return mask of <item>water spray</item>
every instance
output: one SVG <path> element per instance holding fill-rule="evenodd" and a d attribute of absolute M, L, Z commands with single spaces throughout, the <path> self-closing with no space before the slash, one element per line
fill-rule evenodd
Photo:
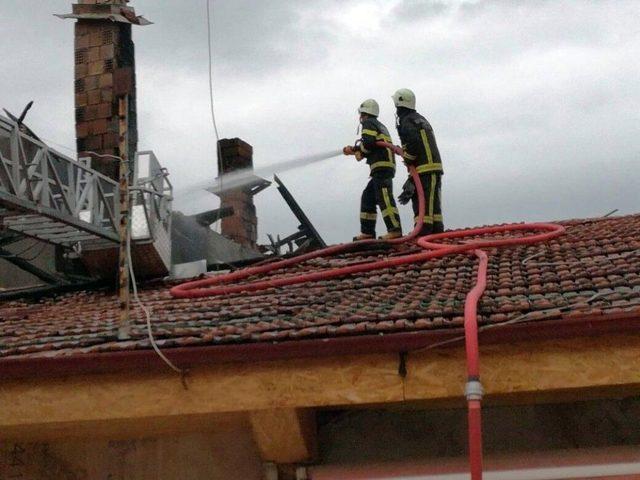
<path fill-rule="evenodd" d="M 249 185 L 255 182 L 257 177 L 270 177 L 271 175 L 291 170 L 312 164 L 328 160 L 343 154 L 342 150 L 333 150 L 325 152 L 309 155 L 294 158 L 286 161 L 251 169 L 251 168 L 235 171 L 215 178 L 213 186 L 210 181 L 205 181 L 189 187 L 189 191 L 193 191 L 197 189 L 202 188 L 211 193 L 217 194 Z M 182 192 L 177 195 L 181 196 Z"/>

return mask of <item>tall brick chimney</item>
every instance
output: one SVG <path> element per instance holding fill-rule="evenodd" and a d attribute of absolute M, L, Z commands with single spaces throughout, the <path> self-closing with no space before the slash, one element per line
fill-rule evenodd
<path fill-rule="evenodd" d="M 234 240 L 239 244 L 255 248 L 257 239 L 257 219 L 255 206 L 253 200 L 254 191 L 250 187 L 234 189 L 220 194 L 221 202 L 221 207 L 232 207 L 234 211 L 233 215 L 222 219 L 221 233 L 225 236 Z M 219 144 L 218 171 L 220 176 L 239 170 L 248 169 L 253 169 L 253 151 L 252 146 L 238 138 L 220 140 Z"/>
<path fill-rule="evenodd" d="M 126 6 L 127 0 L 79 0 L 79 4 L 74 4 L 72 18 L 78 18 L 75 27 L 75 107 L 77 148 L 79 156 L 92 156 L 88 152 L 119 155 L 118 110 L 118 95 L 129 95 L 128 135 L 129 141 L 129 158 L 132 159 L 137 147 L 137 131 L 134 47 L 132 39 L 132 24 L 138 20 L 132 8 Z M 118 164 L 114 161 L 93 156 L 92 167 L 114 180 L 118 178 Z"/>

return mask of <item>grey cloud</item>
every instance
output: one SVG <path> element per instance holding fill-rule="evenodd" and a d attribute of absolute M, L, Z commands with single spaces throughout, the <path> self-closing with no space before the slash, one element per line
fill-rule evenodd
<path fill-rule="evenodd" d="M 390 14 L 392 24 L 399 23 L 410 23 L 422 21 L 429 18 L 438 16 L 452 8 L 451 4 L 440 0 L 404 0 L 395 5 Z"/>
<path fill-rule="evenodd" d="M 17 2 L 6 1 L 0 2 L 0 56 L 2 63 L 0 70 L 0 107 L 18 113 L 30 100 L 34 100 L 34 105 L 27 117 L 27 121 L 33 129 L 44 137 L 61 139 L 67 144 L 74 145 L 73 133 L 68 127 L 72 125 L 73 111 L 73 41 L 72 24 L 53 17 L 52 13 L 69 13 L 71 4 L 64 0 L 30 0 Z"/>
<path fill-rule="evenodd" d="M 306 20 L 310 11 L 320 10 L 328 2 L 293 2 L 286 0 L 261 1 L 241 0 L 212 1 L 213 23 L 212 27 L 215 68 L 219 74 L 227 76 L 246 76 L 276 72 L 301 61 L 309 63 L 317 62 L 326 56 L 330 33 L 318 22 L 310 22 Z M 138 35 L 145 43 L 153 46 L 145 60 L 147 64 L 170 62 L 174 67 L 190 69 L 194 64 L 201 65 L 206 62 L 207 54 L 206 11 L 204 2 L 184 2 L 149 0 L 138 0 L 134 3 L 138 11 L 148 16 L 156 24 L 139 31 Z"/>
<path fill-rule="evenodd" d="M 632 2 L 624 1 L 617 2 L 603 1 L 596 8 L 589 2 L 577 2 L 573 0 L 540 0 L 523 2 L 515 0 L 481 0 L 477 2 L 463 2 L 459 4 L 435 0 L 404 0 L 394 8 L 395 14 L 387 24 L 392 27 L 396 21 L 407 28 L 419 26 L 425 29 L 420 41 L 413 42 L 415 57 L 429 59 L 429 66 L 439 73 L 454 66 L 487 65 L 503 63 L 529 52 L 538 52 L 570 46 L 593 47 L 616 42 L 618 36 L 637 30 L 635 23 L 639 12 Z M 429 20 L 434 21 L 445 14 L 453 28 L 447 39 L 429 32 L 433 25 Z M 629 11 L 626 17 L 616 16 L 616 26 L 613 30 L 602 18 L 602 10 Z"/>

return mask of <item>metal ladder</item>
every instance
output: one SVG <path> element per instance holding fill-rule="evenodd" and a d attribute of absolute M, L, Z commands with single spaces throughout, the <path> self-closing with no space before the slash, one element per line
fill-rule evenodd
<path fill-rule="evenodd" d="M 17 122 L 0 115 L 0 225 L 9 230 L 49 243 L 71 248 L 81 244 L 97 248 L 112 246 L 118 242 L 119 194 L 118 183 L 90 168 L 87 160 L 74 160 L 48 147 L 45 143 L 22 132 Z"/>

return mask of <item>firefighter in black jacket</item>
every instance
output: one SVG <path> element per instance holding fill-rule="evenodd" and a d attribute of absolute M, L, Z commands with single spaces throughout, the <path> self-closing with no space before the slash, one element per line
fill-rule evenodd
<path fill-rule="evenodd" d="M 379 207 L 388 233 L 380 238 L 385 239 L 397 238 L 402 236 L 402 230 L 398 211 L 393 194 L 393 179 L 395 175 L 395 157 L 391 149 L 377 146 L 375 142 L 382 141 L 391 143 L 391 138 L 387 129 L 377 118 L 379 114 L 379 107 L 377 102 L 371 98 L 361 103 L 358 110 L 362 127 L 362 135 L 360 141 L 354 146 L 348 146 L 343 149 L 344 153 L 348 155 L 355 155 L 358 161 L 364 157 L 370 169 L 370 179 L 362 194 L 360 214 L 361 233 L 354 240 L 361 240 L 374 239 L 376 235 L 377 207 Z"/>
<path fill-rule="evenodd" d="M 444 226 L 441 205 L 441 178 L 443 174 L 443 170 L 440 156 L 432 127 L 426 119 L 415 110 L 416 101 L 414 93 L 408 89 L 399 89 L 392 97 L 397 110 L 397 129 L 402 144 L 404 161 L 408 165 L 414 165 L 420 177 L 425 197 L 425 211 L 424 222 L 420 235 L 443 232 Z M 411 199 L 416 223 L 418 219 L 418 198 L 413 181 L 409 178 L 403 187 L 403 191 L 399 198 L 400 203 L 405 204 Z"/>

